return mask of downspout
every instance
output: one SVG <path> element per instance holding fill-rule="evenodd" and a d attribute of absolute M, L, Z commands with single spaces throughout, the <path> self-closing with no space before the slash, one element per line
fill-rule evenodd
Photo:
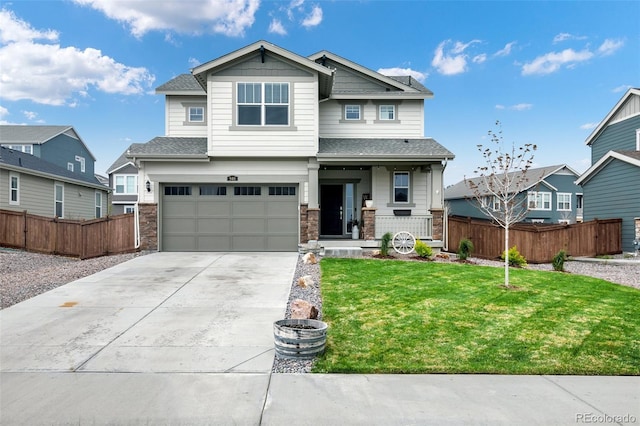
<path fill-rule="evenodd" d="M 134 205 L 134 246 L 136 250 L 140 248 L 141 244 L 140 230 L 139 207 L 140 194 L 139 183 L 138 185 L 138 192 L 137 199 Z M 135 157 L 132 157 L 133 162 L 139 170 L 139 165 L 137 162 Z"/>
<path fill-rule="evenodd" d="M 448 241 L 448 207 L 444 199 L 444 182 L 443 187 L 441 197 L 442 195 L 443 215 L 443 248 L 445 252 L 449 252 Z M 444 172 L 446 169 L 447 161 L 446 157 L 443 163 L 443 168 L 442 172 L 443 176 L 443 183 L 444 181 Z"/>

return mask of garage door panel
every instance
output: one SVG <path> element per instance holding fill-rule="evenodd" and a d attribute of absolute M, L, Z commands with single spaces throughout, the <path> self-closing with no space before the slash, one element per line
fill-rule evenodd
<path fill-rule="evenodd" d="M 238 251 L 262 251 L 267 250 L 266 237 L 262 235 L 245 235 L 247 236 L 234 235 L 232 238 L 233 250 Z"/>
<path fill-rule="evenodd" d="M 297 236 L 293 237 L 289 235 L 287 236 L 279 236 L 269 235 L 267 238 L 267 246 L 273 251 L 289 251 L 292 244 L 297 246 Z"/>
<path fill-rule="evenodd" d="M 279 201 L 277 202 L 271 202 L 267 204 L 267 213 L 269 217 L 274 216 L 281 216 L 292 217 L 292 213 L 297 217 L 297 204 L 294 202 L 287 202 Z"/>
<path fill-rule="evenodd" d="M 201 216 L 212 217 L 227 217 L 231 215 L 231 207 L 229 201 L 225 200 L 219 201 L 206 201 L 198 200 L 197 207 L 197 215 L 201 217 Z"/>
<path fill-rule="evenodd" d="M 192 233 L 196 231 L 196 220 L 192 218 L 165 218 L 163 222 L 164 226 L 170 228 L 172 233 Z"/>
<path fill-rule="evenodd" d="M 266 222 L 266 231 L 268 234 L 275 233 L 285 233 L 292 234 L 291 225 L 291 218 L 268 218 Z"/>
<path fill-rule="evenodd" d="M 231 235 L 199 235 L 197 238 L 197 251 L 229 251 L 233 250 L 231 243 Z"/>
<path fill-rule="evenodd" d="M 227 218 L 199 218 L 197 221 L 197 233 L 223 233 L 228 234 L 231 227 L 231 219 Z"/>
<path fill-rule="evenodd" d="M 163 244 L 171 248 L 172 251 L 197 251 L 195 240 L 191 233 L 186 235 L 169 235 L 164 237 Z"/>
<path fill-rule="evenodd" d="M 237 200 L 232 202 L 232 206 L 231 215 L 234 217 L 253 217 L 257 216 L 264 217 L 267 213 L 265 205 L 265 201 L 259 200 Z"/>
<path fill-rule="evenodd" d="M 253 233 L 261 234 L 266 232 L 266 228 L 265 219 L 262 217 L 254 217 L 250 218 L 233 218 L 231 231 L 235 234 L 236 233 L 240 234 Z"/>
<path fill-rule="evenodd" d="M 165 202 L 163 205 L 163 213 L 164 217 L 172 217 L 176 216 L 183 217 L 196 217 L 196 207 L 195 203 L 191 200 L 183 202 L 177 202 L 173 201 L 169 202 Z"/>

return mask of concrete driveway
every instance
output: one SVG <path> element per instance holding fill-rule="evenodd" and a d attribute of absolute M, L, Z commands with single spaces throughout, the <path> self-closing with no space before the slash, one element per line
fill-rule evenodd
<path fill-rule="evenodd" d="M 0 425 L 372 425 L 413 424 L 572 425 L 584 423 L 636 424 L 640 419 L 640 377 L 621 377 L 448 375 L 270 374 L 274 355 L 272 322 L 283 317 L 298 255 L 294 253 L 158 253 L 140 257 L 0 311 Z"/>

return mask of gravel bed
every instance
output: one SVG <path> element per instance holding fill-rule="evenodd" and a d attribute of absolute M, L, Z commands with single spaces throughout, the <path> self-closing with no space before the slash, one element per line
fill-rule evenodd
<path fill-rule="evenodd" d="M 75 258 L 34 253 L 0 247 L 0 308 L 3 309 L 30 298 L 58 287 L 62 285 L 87 276 L 147 253 L 141 252 L 114 255 L 82 260 Z"/>

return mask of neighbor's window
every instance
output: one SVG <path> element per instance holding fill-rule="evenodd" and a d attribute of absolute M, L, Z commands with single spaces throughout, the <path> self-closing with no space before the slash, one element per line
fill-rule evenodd
<path fill-rule="evenodd" d="M 557 210 L 560 211 L 570 211 L 571 209 L 571 193 L 557 193 Z"/>
<path fill-rule="evenodd" d="M 410 181 L 408 172 L 394 172 L 394 181 L 393 190 L 394 192 L 393 197 L 394 197 L 393 201 L 396 203 L 409 203 L 409 197 Z"/>
<path fill-rule="evenodd" d="M 21 152 L 29 154 L 33 154 L 33 146 L 30 144 L 3 144 L 2 146 L 6 147 L 12 150 Z"/>
<path fill-rule="evenodd" d="M 57 182 L 54 186 L 54 213 L 56 217 L 63 218 L 64 206 L 64 188 L 63 184 L 57 184 Z"/>
<path fill-rule="evenodd" d="M 97 191 L 95 193 L 95 218 L 101 218 L 102 216 L 102 193 Z"/>
<path fill-rule="evenodd" d="M 124 208 L 124 213 L 127 214 L 134 213 L 135 211 L 135 205 L 125 205 Z"/>
<path fill-rule="evenodd" d="M 528 208 L 532 210 L 551 210 L 551 192 L 538 192 L 532 191 L 528 193 Z"/>
<path fill-rule="evenodd" d="M 15 205 L 19 205 L 20 201 L 19 192 L 19 175 L 10 174 L 9 185 L 10 196 L 9 199 L 9 204 Z"/>
<path fill-rule="evenodd" d="M 80 163 L 80 171 L 83 173 L 85 173 L 85 158 L 81 156 L 77 156 L 76 154 L 75 158 L 75 162 L 76 161 Z"/>
<path fill-rule="evenodd" d="M 67 170 L 73 172 L 74 170 L 74 163 L 70 162 L 68 162 L 67 165 Z"/>
<path fill-rule="evenodd" d="M 137 175 L 115 175 L 115 194 L 137 194 Z"/>
<path fill-rule="evenodd" d="M 379 108 L 379 119 L 382 120 L 395 120 L 396 118 L 395 109 L 395 105 L 380 105 Z"/>
<path fill-rule="evenodd" d="M 237 119 L 238 125 L 246 125 L 265 126 L 280 125 L 285 126 L 289 124 L 289 83 L 237 83 Z"/>
<path fill-rule="evenodd" d="M 361 118 L 361 106 L 359 105 L 345 105 L 345 120 L 360 120 Z"/>
<path fill-rule="evenodd" d="M 204 107 L 189 107 L 189 122 L 196 122 L 200 123 L 204 122 Z"/>

